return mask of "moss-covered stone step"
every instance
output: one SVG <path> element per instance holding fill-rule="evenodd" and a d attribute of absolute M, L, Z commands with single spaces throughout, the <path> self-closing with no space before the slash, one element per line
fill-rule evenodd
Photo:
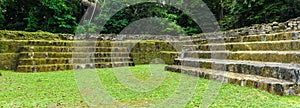
<path fill-rule="evenodd" d="M 95 41 L 97 40 L 91 41 L 84 41 L 79 40 L 69 41 L 57 40 L 59 41 L 43 40 L 0 40 L 0 43 L 4 44 L 7 43 L 7 44 L 12 43 L 16 43 L 24 45 L 41 46 L 90 46 L 105 47 L 118 46 L 125 45 L 129 45 L 134 43 L 138 43 L 135 41 Z"/>
<path fill-rule="evenodd" d="M 185 52 L 183 55 L 184 58 L 209 58 L 207 59 L 214 58 L 222 59 L 239 60 L 255 61 L 268 62 L 274 62 L 289 63 L 300 64 L 300 51 L 238 51 L 234 52 L 228 51 L 187 51 L 189 52 Z"/>
<path fill-rule="evenodd" d="M 21 52 L 19 57 L 22 58 L 89 58 L 94 56 L 95 57 L 129 57 L 130 55 L 130 53 L 128 52 L 95 52 L 91 53 L 87 52 L 66 52 L 62 53 L 52 52 Z"/>
<path fill-rule="evenodd" d="M 111 42 L 109 41 L 39 41 L 31 40 L 27 42 L 27 45 L 38 46 L 77 46 L 75 47 L 80 46 L 96 46 L 109 47 L 111 46 Z"/>
<path fill-rule="evenodd" d="M 24 46 L 25 44 L 26 46 L 26 43 L 22 41 L 14 41 L 10 40 L 12 41 L 0 40 L 0 53 L 17 53 L 19 51 L 20 47 Z"/>
<path fill-rule="evenodd" d="M 299 32 L 280 32 L 280 33 L 264 34 L 258 35 L 254 35 L 242 36 L 240 37 L 240 41 L 238 42 L 248 42 L 263 41 L 272 41 L 287 40 L 296 40 L 300 39 L 300 37 L 296 36 L 297 34 L 298 36 Z"/>
<path fill-rule="evenodd" d="M 30 40 L 37 39 L 54 40 L 58 40 L 62 39 L 62 34 L 57 34 L 46 32 L 40 31 L 36 32 L 32 32 L 18 31 L 4 30 L 0 30 L 0 38 L 2 39 L 6 39 L 23 40 Z"/>
<path fill-rule="evenodd" d="M 26 46 L 43 47 L 43 46 L 48 47 L 52 46 L 55 47 L 66 47 L 70 48 L 85 47 L 125 47 L 129 48 L 132 52 L 138 52 L 145 51 L 143 52 L 150 51 L 175 51 L 174 47 L 177 47 L 179 52 L 181 47 L 184 44 L 181 42 L 177 42 L 157 41 L 144 41 L 146 42 L 140 41 L 123 41 L 119 42 L 115 41 L 97 41 L 89 45 L 87 45 L 83 42 L 84 43 L 81 43 L 77 41 L 52 41 L 38 40 L 34 41 L 24 40 L 0 40 L 0 53 L 13 53 L 20 52 L 20 50 L 22 46 Z M 175 44 L 170 44 L 173 43 Z"/>
<path fill-rule="evenodd" d="M 20 65 L 18 66 L 16 71 L 19 72 L 46 72 L 59 71 L 64 70 L 81 69 L 87 69 L 95 67 L 96 68 L 110 68 L 114 67 L 129 66 L 134 66 L 134 63 L 132 62 L 101 62 L 103 63 L 86 64 L 57 64 L 39 65 Z"/>
<path fill-rule="evenodd" d="M 176 59 L 175 62 L 176 65 L 181 65 L 186 66 L 199 68 L 216 69 L 225 70 L 230 72 L 246 74 L 257 75 L 265 77 L 272 77 L 274 78 L 286 80 L 294 82 L 300 82 L 300 65 L 284 63 L 268 62 L 262 62 L 248 61 L 230 60 L 210 59 L 203 59 L 187 58 L 183 58 L 181 59 Z"/>
<path fill-rule="evenodd" d="M 64 64 L 81 63 L 92 63 L 109 62 L 124 62 L 131 61 L 133 60 L 129 57 L 101 57 L 99 58 L 92 58 L 94 59 L 86 58 L 39 58 L 27 59 L 21 58 L 19 61 L 19 65 L 36 65 L 53 64 Z"/>
<path fill-rule="evenodd" d="M 174 60 L 180 56 L 181 54 L 181 52 L 167 51 L 162 51 L 160 52 L 161 56 L 161 59 L 164 60 L 165 64 L 171 65 L 174 64 Z"/>
<path fill-rule="evenodd" d="M 183 42 L 187 43 L 187 42 L 191 43 L 191 42 L 196 45 L 201 44 L 215 43 L 219 42 L 217 43 L 223 43 L 236 42 L 240 42 L 240 39 L 235 37 L 226 37 L 224 38 L 220 38 L 216 39 L 218 38 L 214 39 L 201 39 L 203 38 L 198 39 L 194 39 L 182 41 Z"/>
<path fill-rule="evenodd" d="M 17 53 L 0 53 L 0 70 L 15 70 L 16 68 L 17 62 L 17 58 L 19 54 Z"/>
<path fill-rule="evenodd" d="M 127 47 L 92 47 L 94 46 L 90 47 L 75 47 L 59 46 L 25 46 L 20 49 L 23 51 L 27 51 L 28 53 L 28 51 L 32 52 L 30 51 L 37 52 L 127 52 L 129 51 Z"/>
<path fill-rule="evenodd" d="M 187 74 L 195 76 L 202 78 L 224 82 L 238 85 L 243 86 L 247 86 L 255 88 L 266 91 L 273 94 L 280 95 L 295 95 L 300 93 L 300 88 L 293 82 L 268 77 L 264 77 L 256 75 L 248 75 L 240 73 L 236 73 L 225 71 L 207 69 L 190 67 L 173 65 L 174 66 L 167 66 L 164 70 L 175 72 Z"/>
<path fill-rule="evenodd" d="M 228 38 L 234 38 L 238 39 L 236 41 L 242 42 L 259 41 L 270 41 L 281 40 L 285 40 L 300 39 L 300 31 L 289 31 L 287 32 L 282 32 L 267 34 L 248 35 L 243 36 L 239 36 L 235 35 L 235 36 L 228 35 L 224 36 L 224 34 L 223 37 Z M 189 38 L 186 38 L 187 41 L 187 39 L 190 40 L 190 39 L 195 40 L 204 39 L 213 38 L 221 36 L 223 35 L 216 36 L 215 36 L 216 34 L 211 35 L 207 35 L 203 34 L 199 36 L 193 36 Z M 225 40 L 227 40 L 226 38 Z"/>
<path fill-rule="evenodd" d="M 26 45 L 39 46 L 74 46 L 78 47 L 83 46 L 88 46 L 105 47 L 112 47 L 116 46 L 114 47 L 125 46 L 130 46 L 140 42 L 136 41 L 95 41 L 97 40 L 89 41 L 76 41 L 78 40 L 72 41 L 36 41 L 34 40 L 30 41 L 32 40 L 28 41 Z M 155 43 L 154 41 L 153 43 Z"/>
<path fill-rule="evenodd" d="M 220 43 L 225 43 L 242 42 L 249 42 L 266 41 L 272 41 L 289 40 L 299 40 L 300 38 L 300 33 L 299 31 L 297 32 L 283 32 L 271 34 L 252 35 L 251 35 L 236 37 L 228 37 L 218 38 L 214 38 L 207 36 L 206 37 L 204 36 L 198 37 L 200 36 L 193 36 L 188 40 L 184 40 L 187 41 L 195 43 L 193 44 L 197 44 Z"/>
<path fill-rule="evenodd" d="M 54 41 L 36 40 L 0 40 L 0 53 L 13 53 L 20 52 L 21 47 L 24 46 L 58 46 L 75 47 L 81 47 L 85 46 L 90 47 L 111 47 L 111 46 L 110 42 L 106 41 L 89 42 L 88 44 L 84 42 L 70 41 Z"/>
<path fill-rule="evenodd" d="M 183 48 L 184 49 L 188 51 L 195 50 L 209 51 L 213 48 L 218 50 L 218 49 L 222 50 L 225 49 L 231 51 L 259 51 L 268 50 L 268 51 L 272 50 L 281 51 L 285 51 L 300 50 L 300 40 L 284 40 L 280 41 L 273 41 L 255 42 L 243 42 L 233 43 L 215 44 L 211 44 L 193 45 L 184 45 Z"/>

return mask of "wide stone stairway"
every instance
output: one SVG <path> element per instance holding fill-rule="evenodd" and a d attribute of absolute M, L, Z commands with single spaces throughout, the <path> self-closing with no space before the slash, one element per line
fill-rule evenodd
<path fill-rule="evenodd" d="M 17 72 L 43 72 L 65 70 L 77 69 L 100 68 L 105 68 L 125 66 L 134 66 L 132 59 L 129 52 L 128 47 L 123 47 L 120 45 L 115 45 L 111 42 L 95 41 L 91 42 L 61 41 L 30 41 L 29 44 L 20 48 L 20 53 L 18 59 Z"/>
<path fill-rule="evenodd" d="M 269 34 L 237 36 L 222 36 L 222 38 L 211 38 L 208 36 L 196 36 L 192 37 L 194 45 L 184 45 L 181 57 L 177 58 L 174 65 L 166 66 L 166 70 L 174 72 L 179 72 L 203 78 L 208 79 L 235 84 L 242 86 L 248 86 L 269 92 L 273 94 L 282 95 L 299 95 L 300 93 L 299 83 L 300 85 L 300 50 L 300 31 L 292 31 L 290 32 L 285 32 Z"/>

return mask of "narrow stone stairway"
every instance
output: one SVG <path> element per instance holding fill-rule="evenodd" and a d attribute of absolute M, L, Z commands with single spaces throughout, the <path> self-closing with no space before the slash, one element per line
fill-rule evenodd
<path fill-rule="evenodd" d="M 33 41 L 28 45 L 22 47 L 19 55 L 19 59 L 17 68 L 16 72 L 44 72 L 53 71 L 68 70 L 77 69 L 100 68 L 107 68 L 125 66 L 134 66 L 128 47 L 115 46 L 110 42 L 106 42 L 98 41 L 86 43 L 84 42 L 64 42 L 56 41 L 52 42 L 42 41 Z"/>
<path fill-rule="evenodd" d="M 242 86 L 248 86 L 269 92 L 273 94 L 282 95 L 300 95 L 300 89 L 299 87 L 300 83 L 300 39 L 299 41 L 300 34 L 299 30 L 292 32 L 284 32 L 271 34 L 251 35 L 236 37 L 225 36 L 221 38 L 212 38 L 208 39 L 204 36 L 196 36 L 192 37 L 194 45 L 183 45 L 183 51 L 181 57 L 174 60 L 174 65 L 166 66 L 164 70 L 182 73 L 192 75 L 203 78 L 213 80 L 235 84 Z"/>

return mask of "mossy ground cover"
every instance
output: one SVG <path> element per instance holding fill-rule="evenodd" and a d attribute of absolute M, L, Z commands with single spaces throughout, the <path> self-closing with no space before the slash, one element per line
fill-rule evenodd
<path fill-rule="evenodd" d="M 73 71 L 50 72 L 46 73 L 19 73 L 8 71 L 0 71 L 2 75 L 0 78 L 0 107 L 58 107 L 83 107 L 88 106 L 81 96 L 75 80 L 75 76 Z M 171 95 L 178 86 L 180 78 L 183 74 L 169 72 L 161 70 L 161 72 L 165 72 L 167 76 L 161 85 L 157 88 L 148 92 L 137 92 L 132 90 L 121 84 L 114 74 L 114 69 L 108 68 L 106 69 L 97 69 L 97 72 L 102 83 L 110 95 L 114 97 L 118 102 L 130 105 L 131 106 L 148 106 L 152 104 L 158 104 Z M 300 97 L 286 96 L 281 97 L 276 95 L 272 95 L 266 92 L 260 91 L 256 89 L 228 84 L 222 84 L 221 89 L 215 92 L 220 92 L 210 107 L 259 107 L 272 108 L 276 107 L 281 108 L 287 108 L 300 107 Z M 198 107 L 202 105 L 201 101 L 203 98 L 208 86 L 209 81 L 204 79 L 199 79 L 193 96 L 186 107 Z M 138 65 L 134 67 L 130 67 L 131 71 L 136 78 L 143 80 L 147 80 L 150 76 L 149 65 Z"/>
<path fill-rule="evenodd" d="M 40 31 L 36 32 L 32 32 L 18 31 L 2 30 L 0 30 L 0 39 L 6 39 L 23 40 L 33 40 L 40 39 L 55 40 L 59 40 L 62 38 L 58 35 L 60 34 L 55 34 L 53 33 Z"/>

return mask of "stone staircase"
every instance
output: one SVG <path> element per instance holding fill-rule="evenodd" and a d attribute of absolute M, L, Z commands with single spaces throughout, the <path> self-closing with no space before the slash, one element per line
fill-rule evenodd
<path fill-rule="evenodd" d="M 18 61 L 17 72 L 45 72 L 52 71 L 69 70 L 76 69 L 99 68 L 107 68 L 125 66 L 134 66 L 128 47 L 124 47 L 115 45 L 111 42 L 96 41 L 90 42 L 80 42 L 72 41 L 74 42 L 68 41 L 64 42 L 58 41 L 50 42 L 52 41 L 33 41 L 27 45 L 22 47 L 20 52 Z"/>
<path fill-rule="evenodd" d="M 240 36 L 229 37 L 231 36 L 225 36 L 221 38 L 209 38 L 201 36 L 196 36 L 192 37 L 194 45 L 184 45 L 181 57 L 176 59 L 174 65 L 166 66 L 165 70 L 174 72 L 178 72 L 192 75 L 203 78 L 240 85 L 241 86 L 248 86 L 269 92 L 273 94 L 282 95 L 299 95 L 300 93 L 299 83 L 300 85 L 300 39 L 299 41 L 300 32 L 293 31 L 291 32 L 285 32 L 270 34 Z"/>

